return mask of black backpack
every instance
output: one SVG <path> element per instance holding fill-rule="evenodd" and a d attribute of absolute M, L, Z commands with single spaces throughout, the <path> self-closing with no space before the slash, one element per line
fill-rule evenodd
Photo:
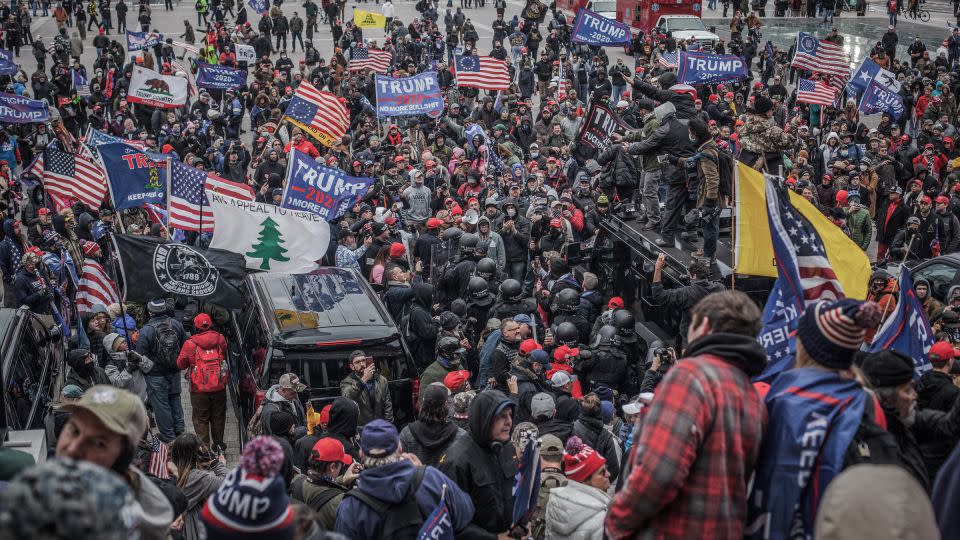
<path fill-rule="evenodd" d="M 319 512 L 328 503 L 336 497 L 348 491 L 335 486 L 318 486 L 309 481 L 308 477 L 304 475 L 298 475 L 291 484 L 292 495 L 294 499 L 304 503 L 316 512 Z"/>
<path fill-rule="evenodd" d="M 355 488 L 346 493 L 345 497 L 352 497 L 361 501 L 377 514 L 380 518 L 380 524 L 375 538 L 386 540 L 405 540 L 417 538 L 424 521 L 418 504 L 416 500 L 416 493 L 422 483 L 426 467 L 420 465 L 416 470 L 403 500 L 395 504 L 383 501 L 360 491 Z"/>
<path fill-rule="evenodd" d="M 160 322 L 152 325 L 156 332 L 155 358 L 151 358 L 155 363 L 169 371 L 177 371 L 177 359 L 181 345 L 178 335 L 170 320 L 164 320 Z"/>
<path fill-rule="evenodd" d="M 862 463 L 875 464 L 896 464 L 900 463 L 898 443 L 892 434 L 886 431 L 876 423 L 874 419 L 875 415 L 873 409 L 872 397 L 869 397 L 856 433 L 844 454 L 843 469 Z"/>

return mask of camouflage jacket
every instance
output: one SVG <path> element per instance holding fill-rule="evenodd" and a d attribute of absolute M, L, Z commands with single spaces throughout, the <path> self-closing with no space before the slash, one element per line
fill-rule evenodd
<path fill-rule="evenodd" d="M 784 132 L 772 119 L 750 114 L 744 124 L 737 129 L 741 148 L 759 154 L 786 150 L 792 148 L 797 140 L 794 134 Z"/>

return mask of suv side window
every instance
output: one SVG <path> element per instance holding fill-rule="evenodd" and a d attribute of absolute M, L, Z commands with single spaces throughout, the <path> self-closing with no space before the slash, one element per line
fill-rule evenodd
<path fill-rule="evenodd" d="M 28 326 L 24 332 L 24 339 L 20 344 L 13 360 L 5 389 L 10 408 L 13 413 L 12 424 L 21 429 L 28 429 L 35 426 L 28 425 L 30 412 L 36 399 L 44 399 L 41 395 L 46 391 L 42 388 L 43 364 L 32 330 Z M 32 423 L 37 425 L 37 420 Z"/>
<path fill-rule="evenodd" d="M 914 284 L 920 277 L 928 280 L 931 286 L 931 293 L 938 301 L 945 302 L 947 295 L 957 276 L 958 268 L 947 264 L 939 263 L 935 263 L 914 272 L 913 277 Z"/>
<path fill-rule="evenodd" d="M 264 367 L 264 363 L 268 344 L 266 334 L 262 326 L 256 306 L 251 302 L 242 314 L 239 322 L 241 326 L 243 350 L 240 359 L 238 389 L 240 396 L 240 406 L 246 418 L 253 414 L 254 405 Z"/>

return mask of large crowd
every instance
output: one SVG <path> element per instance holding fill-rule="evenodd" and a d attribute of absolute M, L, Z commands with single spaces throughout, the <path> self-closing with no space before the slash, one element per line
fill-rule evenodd
<path fill-rule="evenodd" d="M 494 0 L 493 40 L 481 40 L 469 12 L 485 3 L 419 0 L 413 20 L 401 21 L 391 0 L 358 5 L 384 15 L 386 37 L 379 44 L 348 19 L 346 1 L 273 2 L 262 15 L 233 0 L 198 0 L 181 33 L 140 51 L 127 51 L 123 31 L 154 31 L 152 4 L 36 0 L 0 5 L 3 43 L 15 62 L 29 45 L 38 68 L 0 76 L 4 91 L 46 102 L 51 120 L 0 126 L 0 264 L 4 309 L 24 306 L 43 321 L 65 327 L 66 375 L 44 418 L 49 457 L 41 464 L 0 440 L 0 538 L 33 538 L 416 538 L 423 528 L 431 538 L 901 538 L 951 538 L 960 531 L 953 504 L 960 495 L 960 365 L 960 287 L 917 278 L 913 291 L 898 291 L 897 268 L 960 251 L 960 152 L 957 148 L 960 29 L 952 28 L 937 49 L 899 39 L 896 14 L 919 8 L 887 2 L 890 24 L 866 55 L 897 78 L 904 114 L 861 118 L 857 96 L 844 90 L 832 107 L 798 100 L 797 81 L 812 75 L 790 65 L 793 54 L 762 40 L 765 0 L 722 4 L 732 38 L 714 43 L 712 53 L 739 55 L 747 65 L 747 78 L 708 85 L 680 85 L 670 55 L 703 47 L 654 32 L 635 36 L 624 58 L 611 59 L 607 49 L 571 42 L 571 20 L 553 5 L 507 17 L 507 2 Z M 376 290 L 407 344 L 420 378 L 415 419 L 397 426 L 388 380 L 363 349 L 345 355 L 341 395 L 318 411 L 304 405 L 302 373 L 282 373 L 255 410 L 238 463 L 228 463 L 228 380 L 233 334 L 222 307 L 181 295 L 107 305 L 78 302 L 79 271 L 92 260 L 117 282 L 115 234 L 136 235 L 206 247 L 210 233 L 175 231 L 156 210 L 52 197 L 45 184 L 52 150 L 78 155 L 97 131 L 253 189 L 257 202 L 280 204 L 293 149 L 352 176 L 374 178 L 371 189 L 331 223 L 330 246 L 320 265 L 353 269 Z M 763 313 L 755 299 L 723 285 L 717 254 L 722 212 L 733 204 L 728 166 L 737 161 L 775 176 L 821 212 L 875 263 L 867 298 L 812 301 L 796 323 L 795 364 L 774 378 L 755 383 L 769 362 L 757 339 Z M 664 282 L 665 255 L 654 262 L 648 301 L 677 316 L 670 340 L 649 347 L 637 331 L 638 302 L 584 260 L 612 244 L 603 226 L 613 215 L 628 221 L 663 248 L 679 247 L 691 260 L 684 283 Z M 400 77 L 435 70 L 445 104 L 442 115 L 377 118 L 373 69 L 350 70 L 351 51 L 361 47 L 390 52 L 389 74 Z M 248 82 L 236 90 L 193 89 L 186 107 L 162 109 L 126 101 L 135 66 L 190 79 L 197 61 L 247 70 Z M 866 353 L 881 321 L 908 294 L 920 301 L 936 341 L 919 360 L 892 349 Z M 284 116 L 300 85 L 306 82 L 337 97 L 350 114 L 346 135 L 323 144 Z M 493 91 L 457 85 L 454 55 L 484 55 L 507 62 L 510 90 Z M 580 141 L 586 112 L 603 103 L 629 128 L 601 152 Z M 833 21 L 836 1 L 775 2 L 776 12 Z M 58 31 L 51 41 L 29 31 L 34 18 L 50 16 Z M 22 407 L 28 391 L 6 380 L 3 391 L 12 407 Z M 821 28 L 821 40 L 843 45 L 841 33 Z M 237 45 L 253 46 L 255 60 L 237 60 Z M 89 45 L 97 50 L 92 66 L 80 60 Z M 192 431 L 185 424 L 183 400 L 190 402 Z M 299 45 L 304 58 L 297 64 L 287 55 Z M 932 368 L 918 377 L 914 367 L 920 360 Z"/>

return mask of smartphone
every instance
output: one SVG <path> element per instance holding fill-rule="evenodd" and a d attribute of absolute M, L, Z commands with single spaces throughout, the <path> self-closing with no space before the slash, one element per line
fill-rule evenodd
<path fill-rule="evenodd" d="M 374 358 L 368 355 L 365 359 L 365 367 L 369 367 L 374 365 Z"/>

